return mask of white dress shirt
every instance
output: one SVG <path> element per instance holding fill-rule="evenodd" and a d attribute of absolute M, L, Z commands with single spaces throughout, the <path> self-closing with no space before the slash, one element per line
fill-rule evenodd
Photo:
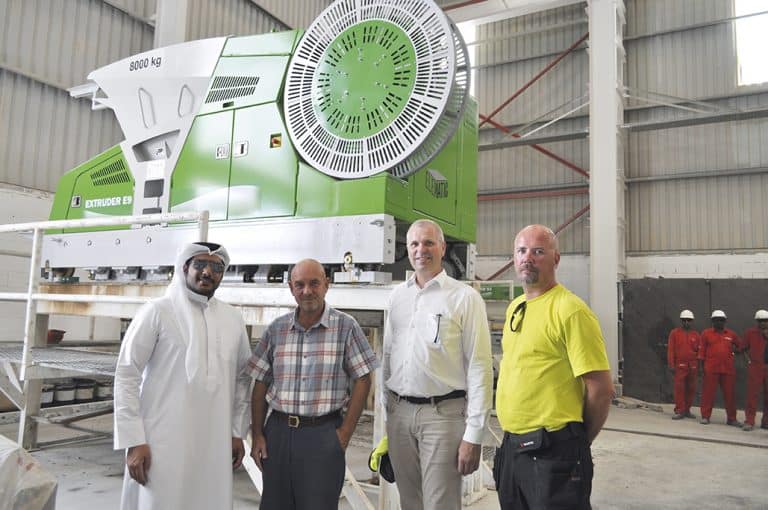
<path fill-rule="evenodd" d="M 390 296 L 388 317 L 384 337 L 384 353 L 383 374 L 384 388 L 403 396 L 428 397 L 443 395 L 455 390 L 467 390 L 467 414 L 464 441 L 481 444 L 492 403 L 492 363 L 490 338 L 484 302 L 478 292 L 467 285 L 450 278 L 443 270 L 422 288 L 418 286 L 414 277 L 396 287 Z"/>

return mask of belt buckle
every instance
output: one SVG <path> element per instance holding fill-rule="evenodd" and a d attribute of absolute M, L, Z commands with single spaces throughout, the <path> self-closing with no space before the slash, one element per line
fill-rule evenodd
<path fill-rule="evenodd" d="M 300 421 L 299 416 L 293 415 L 288 415 L 288 426 L 292 428 L 298 428 L 300 423 Z"/>

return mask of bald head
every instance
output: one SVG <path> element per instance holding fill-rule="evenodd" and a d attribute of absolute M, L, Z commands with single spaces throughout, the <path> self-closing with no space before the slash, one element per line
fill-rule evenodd
<path fill-rule="evenodd" d="M 553 249 L 559 253 L 559 243 L 556 235 L 548 226 L 537 224 L 533 224 L 525 227 L 519 231 L 515 239 L 515 245 L 517 244 L 517 240 L 522 236 L 528 236 L 532 235 L 546 242 L 549 248 Z"/>
<path fill-rule="evenodd" d="M 560 258 L 557 237 L 551 229 L 543 225 L 529 225 L 521 230 L 514 239 L 514 261 L 516 273 L 523 285 L 526 295 L 530 299 L 546 292 L 557 284 L 555 274 Z"/>
<path fill-rule="evenodd" d="M 316 259 L 304 259 L 296 264 L 290 274 L 289 286 L 298 306 L 298 314 L 299 322 L 305 327 L 309 327 L 318 321 L 323 313 L 325 305 L 324 299 L 329 287 L 329 282 L 323 267 Z"/>
<path fill-rule="evenodd" d="M 291 271 L 289 277 L 290 281 L 293 281 L 296 274 L 311 274 L 320 275 L 325 279 L 325 271 L 322 265 L 315 259 L 308 258 L 297 262 Z"/>

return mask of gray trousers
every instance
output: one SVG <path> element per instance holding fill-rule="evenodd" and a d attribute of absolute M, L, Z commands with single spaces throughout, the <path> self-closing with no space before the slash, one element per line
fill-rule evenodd
<path fill-rule="evenodd" d="M 342 417 L 317 426 L 292 428 L 270 415 L 264 429 L 268 458 L 263 460 L 263 491 L 260 506 L 260 510 L 337 510 L 345 474 L 345 453 L 342 449 L 335 429 L 342 424 Z"/>
<path fill-rule="evenodd" d="M 465 428 L 465 418 L 466 398 L 445 400 L 436 404 L 413 404 L 389 394 L 387 402 L 387 431 L 389 446 L 389 454 L 393 467 L 402 510 L 461 510 L 462 476 L 458 470 L 458 450 Z"/>

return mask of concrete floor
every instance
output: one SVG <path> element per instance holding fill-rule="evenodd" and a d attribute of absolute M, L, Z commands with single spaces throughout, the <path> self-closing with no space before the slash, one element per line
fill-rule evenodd
<path fill-rule="evenodd" d="M 595 476 L 592 501 L 594 509 L 768 509 L 768 430 L 757 429 L 749 433 L 726 425 L 723 410 L 714 410 L 712 424 L 705 426 L 692 419 L 671 421 L 671 406 L 658 406 L 663 412 L 642 408 L 612 408 L 606 427 L 594 443 Z M 123 472 L 123 453 L 112 450 L 110 438 L 83 443 L 57 446 L 33 452 L 33 456 L 58 479 L 57 508 L 63 510 L 88 508 L 97 509 L 117 508 Z M 348 451 L 348 464 L 357 478 L 362 481 L 371 477 L 365 465 L 369 450 L 371 424 L 363 422 Z M 259 498 L 242 468 L 235 475 L 235 510 L 256 508 Z M 58 427 L 42 426 L 40 437 L 43 441 L 65 437 L 69 432 Z M 494 491 L 470 507 L 475 510 L 496 510 L 498 506 Z M 97 430 L 108 431 L 111 426 L 111 415 L 79 423 Z M 16 425 L 0 426 L 0 434 L 15 438 Z M 343 501 L 340 508 L 349 508 Z"/>

